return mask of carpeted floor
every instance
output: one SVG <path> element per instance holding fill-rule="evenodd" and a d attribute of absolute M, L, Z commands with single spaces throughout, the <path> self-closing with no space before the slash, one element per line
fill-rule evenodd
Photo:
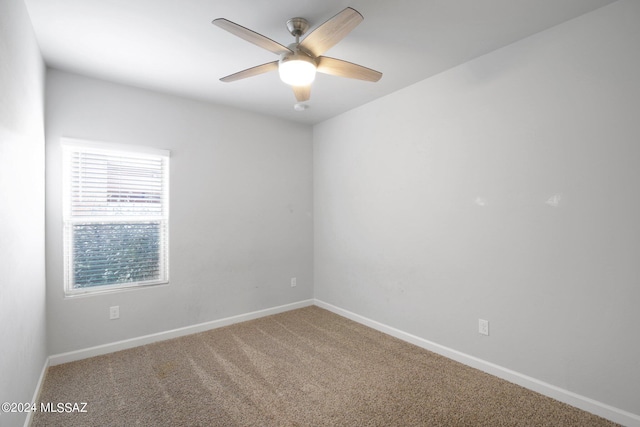
<path fill-rule="evenodd" d="M 31 426 L 396 426 L 614 426 L 611 422 L 383 334 L 317 307 L 309 307 L 154 344 L 48 368 L 39 402 L 64 403 L 86 403 L 86 413 L 36 413 Z"/>

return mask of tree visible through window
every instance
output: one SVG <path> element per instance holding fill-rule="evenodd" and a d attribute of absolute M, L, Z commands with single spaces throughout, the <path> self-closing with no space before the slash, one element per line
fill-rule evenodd
<path fill-rule="evenodd" d="M 64 170 L 65 274 L 65 287 L 67 294 L 80 293 L 126 287 L 163 283 L 168 282 L 168 192 L 169 156 L 167 151 L 148 149 L 135 150 L 127 147 L 63 140 Z"/>

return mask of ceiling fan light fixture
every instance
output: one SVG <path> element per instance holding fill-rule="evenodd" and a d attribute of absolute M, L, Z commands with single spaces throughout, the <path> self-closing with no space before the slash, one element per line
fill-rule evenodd
<path fill-rule="evenodd" d="M 298 16 L 287 21 L 287 28 L 291 35 L 295 37 L 295 42 L 285 46 L 271 39 L 224 18 L 213 19 L 212 23 L 228 32 L 262 48 L 280 56 L 279 60 L 255 66 L 219 79 L 224 82 L 231 82 L 269 72 L 278 69 L 280 78 L 284 83 L 290 85 L 297 101 L 296 108 L 304 108 L 304 104 L 299 104 L 310 100 L 311 85 L 315 78 L 316 71 L 326 74 L 374 82 L 378 81 L 382 77 L 382 73 L 359 65 L 338 59 L 323 56 L 324 53 L 341 40 L 363 20 L 363 16 L 353 8 L 348 7 L 317 27 L 301 41 L 300 40 L 310 28 L 310 23 L 305 19 Z"/>
<path fill-rule="evenodd" d="M 281 80 L 285 83 L 292 86 L 308 86 L 314 81 L 316 72 L 316 65 L 312 58 L 299 53 L 285 57 L 280 58 L 278 70 Z"/>

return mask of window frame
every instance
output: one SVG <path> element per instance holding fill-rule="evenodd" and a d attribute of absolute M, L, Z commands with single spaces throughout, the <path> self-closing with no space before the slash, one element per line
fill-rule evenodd
<path fill-rule="evenodd" d="M 170 151 L 151 147 L 91 141 L 64 137 L 61 139 L 62 161 L 62 213 L 64 292 L 66 297 L 95 294 L 145 288 L 169 283 L 169 198 Z M 137 158 L 160 160 L 162 165 L 162 179 L 161 214 L 149 215 L 91 215 L 81 216 L 73 215 L 71 211 L 72 186 L 73 180 L 71 176 L 72 154 L 82 152 L 118 157 Z M 160 238 L 158 252 L 158 265 L 160 277 L 157 279 L 132 282 L 121 282 L 110 284 L 80 287 L 75 287 L 74 278 L 74 225 L 87 224 L 111 224 L 152 223 L 159 223 Z"/>

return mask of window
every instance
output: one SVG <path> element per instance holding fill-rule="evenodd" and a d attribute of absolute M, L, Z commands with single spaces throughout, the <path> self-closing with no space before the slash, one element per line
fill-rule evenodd
<path fill-rule="evenodd" d="M 168 282 L 169 151 L 79 141 L 64 138 L 62 142 L 63 156 L 63 197 L 65 292 L 69 295 L 164 283 Z"/>

